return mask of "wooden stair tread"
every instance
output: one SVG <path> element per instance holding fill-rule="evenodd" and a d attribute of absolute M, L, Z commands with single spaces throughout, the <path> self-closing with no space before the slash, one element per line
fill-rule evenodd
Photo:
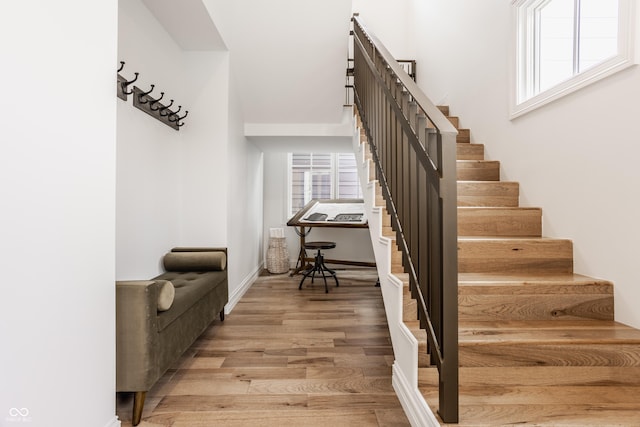
<path fill-rule="evenodd" d="M 568 292 L 575 293 L 602 293 L 613 294 L 613 284 L 609 281 L 590 277 L 578 274 L 549 274 L 545 275 L 486 273 L 459 273 L 458 278 L 459 295 L 470 295 L 474 294 L 489 295 L 494 293 L 502 295 L 506 292 L 504 288 L 510 288 L 509 293 L 530 294 L 559 294 Z"/>
<path fill-rule="evenodd" d="M 514 207 L 492 206 L 484 206 L 486 207 L 478 206 L 458 206 L 458 213 L 463 212 L 469 212 L 476 211 L 480 212 L 487 213 L 487 215 L 492 215 L 499 214 L 503 212 L 511 212 L 526 211 L 537 212 L 541 211 L 541 208 L 535 207 Z"/>
<path fill-rule="evenodd" d="M 521 241 L 525 242 L 546 241 L 546 242 L 557 241 L 571 242 L 571 239 L 558 238 L 546 236 L 538 237 L 529 237 L 525 236 L 521 237 L 506 237 L 484 236 L 459 236 L 458 239 L 460 241 L 483 241 L 506 242 L 516 242 Z"/>
<path fill-rule="evenodd" d="M 523 367 L 459 367 L 460 387 L 523 386 L 554 387 L 559 386 L 605 385 L 612 386 L 638 386 L 640 382 L 640 367 L 634 367 L 578 366 L 567 367 L 563 366 L 550 366 L 538 367 L 527 366 Z M 433 368 L 418 368 L 419 376 L 418 387 L 422 389 L 438 383 L 438 371 Z"/>
<path fill-rule="evenodd" d="M 398 279 L 402 281 L 405 286 L 408 286 L 410 280 L 410 276 L 409 273 L 394 273 L 394 274 Z"/>
<path fill-rule="evenodd" d="M 518 420 L 516 424 L 530 424 L 538 426 L 544 425 L 570 427 L 601 426 L 630 426 L 637 425 L 639 405 L 635 404 L 624 405 L 606 402 L 598 405 L 587 404 L 583 405 L 571 404 L 557 405 L 486 405 L 462 407 L 460 417 L 464 420 L 456 426 L 479 426 L 484 425 L 491 426 L 513 424 L 514 419 Z"/>
<path fill-rule="evenodd" d="M 484 282 L 480 283 L 470 282 L 459 282 L 458 293 L 461 296 L 469 296 L 478 295 L 484 297 L 495 295 L 502 297 L 510 295 L 515 295 L 530 296 L 534 295 L 547 296 L 557 296 L 567 294 L 574 296 L 581 294 L 593 294 L 613 296 L 613 284 L 606 282 L 591 282 L 587 281 L 583 282 L 568 280 L 559 280 L 557 281 L 520 281 Z"/>
<path fill-rule="evenodd" d="M 564 320 L 560 321 L 536 320 L 520 321 L 516 320 L 504 321 L 482 321 L 468 320 L 459 322 L 459 330 L 488 329 L 495 329 L 499 328 L 507 330 L 517 330 L 523 328 L 530 328 L 538 330 L 551 329 L 557 329 L 558 323 L 562 323 L 562 327 L 567 330 L 572 329 L 582 329 L 586 328 L 597 329 L 618 329 L 625 330 L 631 327 L 625 324 L 612 320 L 599 320 L 594 322 L 593 320 L 577 320 Z"/>
<path fill-rule="evenodd" d="M 633 344 L 640 345 L 640 330 L 615 322 L 606 322 L 608 326 L 592 326 L 598 322 L 585 321 L 580 328 L 576 322 L 571 327 L 566 328 L 563 321 L 548 321 L 542 326 L 542 321 L 532 323 L 524 322 L 512 323 L 508 328 L 495 324 L 491 327 L 487 325 L 465 325 L 459 329 L 459 342 L 461 346 L 470 345 L 494 345 L 499 344 L 506 345 L 516 343 L 533 343 L 551 345 L 560 343 L 581 344 Z"/>
<path fill-rule="evenodd" d="M 482 404 L 497 405 L 559 405 L 574 404 L 577 399 L 584 404 L 610 403 L 615 402 L 619 404 L 634 404 L 638 406 L 637 396 L 640 391 L 640 386 L 626 386 L 612 387 L 600 385 L 590 386 L 563 386 L 543 388 L 527 386 L 493 387 L 489 388 L 468 386 L 462 388 L 461 399 L 461 405 L 477 405 Z M 611 395 L 615 392 L 615 397 Z"/>
<path fill-rule="evenodd" d="M 500 161 L 496 160 L 487 160 L 484 159 L 480 160 L 456 160 L 456 163 L 458 167 L 486 167 L 492 165 L 500 165 Z"/>
<path fill-rule="evenodd" d="M 459 273 L 458 278 L 459 285 L 471 284 L 478 285 L 485 284 L 507 283 L 523 284 L 530 283 L 556 285 L 559 280 L 566 283 L 573 283 L 578 285 L 585 284 L 604 284 L 613 285 L 610 281 L 591 277 L 577 273 L 565 274 L 526 274 L 504 273 L 472 273 Z"/>

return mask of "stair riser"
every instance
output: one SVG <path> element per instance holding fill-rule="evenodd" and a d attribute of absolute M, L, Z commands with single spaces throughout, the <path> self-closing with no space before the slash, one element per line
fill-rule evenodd
<path fill-rule="evenodd" d="M 573 261 L 572 242 L 568 240 L 553 239 L 495 240 L 474 239 L 466 240 L 458 238 L 458 272 L 463 273 L 539 273 L 543 274 L 566 273 L 573 273 Z"/>
<path fill-rule="evenodd" d="M 484 145 L 480 144 L 458 143 L 456 152 L 457 156 L 457 160 L 484 160 Z"/>
<path fill-rule="evenodd" d="M 612 295 L 600 294 L 589 295 L 574 293 L 564 293 L 559 290 L 558 294 L 537 295 L 533 293 L 526 295 L 503 294 L 499 295 L 459 295 L 459 320 L 472 322 L 491 321 L 524 321 L 547 320 L 613 320 L 614 314 L 614 301 Z"/>
<path fill-rule="evenodd" d="M 386 211 L 386 209 L 384 209 L 382 215 L 382 226 L 387 227 L 391 227 L 391 217 Z"/>
<path fill-rule="evenodd" d="M 463 345 L 459 347 L 460 367 L 523 367 L 544 366 L 591 367 L 596 366 L 619 367 L 640 367 L 640 345 L 631 344 L 627 345 L 607 343 L 600 344 L 594 343 L 579 345 L 581 344 L 548 343 L 550 344 L 527 344 Z"/>
<path fill-rule="evenodd" d="M 500 181 L 500 166 L 499 162 L 493 161 L 459 160 L 457 162 L 457 180 L 468 181 Z"/>
<path fill-rule="evenodd" d="M 514 182 L 477 182 L 467 181 L 467 182 L 457 182 L 457 194 L 458 206 L 475 206 L 516 207 L 519 205 L 519 184 Z"/>
<path fill-rule="evenodd" d="M 456 140 L 456 142 L 461 143 L 470 143 L 470 130 L 468 129 L 458 129 L 458 134 Z"/>
<path fill-rule="evenodd" d="M 394 239 L 396 238 L 396 233 L 391 226 L 383 226 L 382 229 L 382 236 Z"/>
<path fill-rule="evenodd" d="M 519 201 L 517 197 L 484 196 L 465 196 L 458 194 L 457 201 L 457 205 L 460 207 L 516 207 L 519 205 Z"/>
<path fill-rule="evenodd" d="M 415 300 L 411 299 L 410 294 L 409 297 L 404 299 L 403 308 L 403 321 L 413 321 L 418 318 L 417 309 L 417 304 Z"/>
<path fill-rule="evenodd" d="M 520 208 L 502 209 L 488 208 L 488 209 L 463 208 L 458 210 L 458 236 L 526 236 L 537 237 L 541 236 L 542 224 L 542 211 L 539 209 Z"/>
<path fill-rule="evenodd" d="M 401 251 L 396 249 L 397 248 L 393 248 L 391 252 L 391 272 L 394 273 L 404 273 L 404 268 L 402 262 L 402 253 Z"/>
<path fill-rule="evenodd" d="M 369 178 L 368 176 L 369 182 L 377 180 L 376 179 L 375 164 L 372 160 L 368 160 L 369 168 L 368 167 L 369 173 Z"/>
<path fill-rule="evenodd" d="M 450 110 L 449 106 L 444 105 L 440 105 L 436 107 L 441 111 L 443 115 L 448 116 L 450 115 Z"/>

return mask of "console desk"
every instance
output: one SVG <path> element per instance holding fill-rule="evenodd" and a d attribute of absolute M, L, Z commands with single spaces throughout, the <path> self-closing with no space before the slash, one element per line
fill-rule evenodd
<path fill-rule="evenodd" d="M 315 260 L 311 257 L 308 257 L 304 248 L 305 238 L 313 227 L 340 228 L 350 229 L 355 228 L 369 228 L 365 213 L 364 201 L 360 199 L 313 199 L 308 203 L 287 222 L 287 226 L 295 227 L 297 233 L 300 238 L 300 250 L 296 267 L 290 274 L 292 276 L 307 268 L 307 264 Z M 373 267 L 377 265 L 373 262 L 354 261 L 330 259 L 325 259 L 325 263 Z"/>

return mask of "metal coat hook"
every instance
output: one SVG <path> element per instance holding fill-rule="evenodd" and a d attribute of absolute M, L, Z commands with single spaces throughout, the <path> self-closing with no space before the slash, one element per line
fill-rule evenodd
<path fill-rule="evenodd" d="M 127 95 L 133 94 L 133 91 L 129 91 L 128 92 L 127 87 L 138 79 L 139 74 L 140 73 L 136 72 L 133 74 L 135 75 L 134 79 L 130 81 L 126 81 L 121 83 L 123 93 Z"/>
<path fill-rule="evenodd" d="M 169 109 L 173 104 L 175 100 L 171 99 L 169 104 L 159 109 L 159 115 L 163 117 L 166 116 L 167 116 L 171 113 L 169 112 L 165 113 L 165 110 Z"/>
<path fill-rule="evenodd" d="M 124 68 L 125 62 L 120 60 L 120 67 L 118 68 L 117 81 L 117 94 L 118 98 L 127 101 L 127 95 L 134 93 L 131 91 L 127 91 L 127 87 L 138 79 L 139 73 L 136 72 L 133 80 L 127 81 L 127 79 L 120 74 L 120 70 L 121 72 Z"/>
<path fill-rule="evenodd" d="M 153 104 L 154 105 L 163 98 L 164 94 L 164 92 L 161 92 L 161 96 L 150 103 L 149 108 L 152 111 L 157 111 L 161 108 L 160 107 L 156 108 L 153 108 Z"/>
<path fill-rule="evenodd" d="M 169 122 L 176 123 L 179 119 L 177 114 L 180 112 L 181 108 L 181 106 L 179 106 L 177 110 L 171 114 L 169 114 L 167 118 Z"/>
<path fill-rule="evenodd" d="M 145 92 L 141 92 L 138 96 L 138 102 L 141 104 L 145 104 L 149 102 L 149 100 L 144 98 L 151 93 L 154 89 L 155 85 L 154 84 L 150 84 L 151 88 L 149 91 Z"/>
<path fill-rule="evenodd" d="M 176 111 L 172 112 L 171 113 L 167 115 L 167 120 L 170 122 L 174 122 L 178 120 L 172 120 L 172 117 L 176 117 L 177 115 L 181 110 L 181 106 L 178 106 L 178 108 Z"/>
<path fill-rule="evenodd" d="M 186 110 L 184 116 L 180 117 L 176 114 L 180 111 L 181 106 L 177 111 L 168 118 L 170 122 L 174 122 L 176 123 L 178 122 L 187 116 L 188 112 Z M 170 118 L 172 117 L 176 117 L 174 119 Z"/>
<path fill-rule="evenodd" d="M 181 120 L 185 118 L 188 114 L 190 112 L 186 111 L 185 112 L 184 116 L 180 117 L 176 120 L 176 124 L 179 128 L 180 127 L 184 125 L 184 123 L 180 123 Z"/>

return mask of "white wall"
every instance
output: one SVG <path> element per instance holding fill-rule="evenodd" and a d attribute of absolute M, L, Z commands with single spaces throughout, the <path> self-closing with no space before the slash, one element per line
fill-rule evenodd
<path fill-rule="evenodd" d="M 3 63 L 0 73 L 4 85 L 0 107 L 4 120 L 0 161 L 0 238 L 2 245 L 3 296 L 0 301 L 0 341 L 2 345 L 2 373 L 0 377 L 0 425 L 23 425 L 49 427 L 74 426 L 115 426 L 114 283 L 116 106 L 115 90 L 117 30 L 117 4 L 115 0 L 96 3 L 76 0 L 36 1 L 27 2 L 5 2 L 0 17 L 0 41 Z M 13 408 L 29 411 L 25 418 L 11 415 Z"/>
<path fill-rule="evenodd" d="M 160 259 L 165 252 L 179 243 L 182 199 L 182 130 L 177 132 L 133 106 L 132 94 L 126 102 L 118 98 L 117 173 L 117 243 L 116 250 L 117 270 L 116 275 L 118 280 L 151 278 L 161 272 Z M 184 99 L 185 73 L 182 65 L 183 53 L 140 0 L 120 0 L 119 5 L 119 20 L 118 59 L 127 62 L 121 74 L 131 80 L 134 72 L 139 72 L 139 79 L 133 84 L 147 92 L 154 83 L 155 88 L 151 95 L 157 97 L 164 91 L 167 98 L 175 100 L 177 104 L 183 104 L 183 111 L 192 107 Z M 185 129 L 193 125 L 193 121 L 186 121 Z M 192 108 L 190 115 L 199 115 Z"/>
<path fill-rule="evenodd" d="M 413 0 L 396 0 L 392 1 L 384 0 L 352 0 L 352 9 L 354 13 L 358 13 L 360 18 L 368 30 L 374 33 L 378 39 L 382 40 L 386 47 L 396 59 L 414 59 L 415 46 L 416 42 L 412 36 L 412 11 L 411 4 Z"/>
<path fill-rule="evenodd" d="M 133 106 L 132 95 L 127 102 L 118 101 L 117 280 L 150 278 L 162 272 L 161 257 L 173 246 L 227 246 L 228 150 L 228 107 L 229 53 L 224 51 L 183 51 L 140 0 L 121 1 L 119 15 L 119 59 L 127 62 L 121 74 L 130 79 L 135 71 L 140 73 L 136 85 L 145 91 L 155 84 L 153 95 L 158 96 L 163 90 L 165 103 L 174 98 L 174 109 L 182 105 L 181 115 L 189 111 L 182 127 L 177 131 L 159 122 Z"/>
<path fill-rule="evenodd" d="M 232 308 L 242 295 L 253 282 L 254 277 L 259 274 L 262 264 L 263 178 L 263 160 L 261 151 L 244 136 L 244 121 L 242 108 L 235 79 L 231 76 L 228 97 L 229 125 L 229 154 L 227 158 L 228 190 L 227 218 L 229 266 L 229 283 L 230 305 L 227 309 Z"/>
<path fill-rule="evenodd" d="M 182 172 L 181 231 L 180 244 L 184 246 L 225 246 L 228 241 L 228 231 L 226 226 L 228 215 L 227 209 L 229 174 L 229 113 L 228 109 L 229 67 L 229 52 L 183 52 L 186 85 L 184 93 L 189 114 L 185 120 L 185 125 L 180 130 L 182 138 L 180 142 L 183 157 Z"/>
<path fill-rule="evenodd" d="M 348 37 L 351 0 L 233 0 L 203 0 L 233 57 L 232 70 L 240 84 L 237 91 L 243 103 L 244 120 L 248 123 L 335 123 L 341 120 L 345 78 L 344 71 L 347 66 Z"/>
<path fill-rule="evenodd" d="M 418 83 L 435 103 L 449 103 L 452 114 L 461 116 L 461 126 L 470 128 L 472 141 L 486 144 L 487 159 L 501 160 L 502 179 L 521 182 L 521 205 L 543 207 L 543 231 L 546 236 L 573 238 L 576 272 L 607 279 L 615 283 L 616 319 L 640 328 L 640 314 L 635 303 L 640 300 L 639 274 L 636 268 L 640 230 L 635 219 L 640 217 L 640 192 L 637 187 L 640 171 L 636 164 L 640 149 L 635 137 L 637 120 L 640 114 L 640 71 L 636 67 L 628 69 L 513 121 L 508 120 L 509 82 L 509 59 L 511 55 L 510 3 L 499 0 L 474 1 L 470 0 L 413 0 L 418 67 Z"/>

